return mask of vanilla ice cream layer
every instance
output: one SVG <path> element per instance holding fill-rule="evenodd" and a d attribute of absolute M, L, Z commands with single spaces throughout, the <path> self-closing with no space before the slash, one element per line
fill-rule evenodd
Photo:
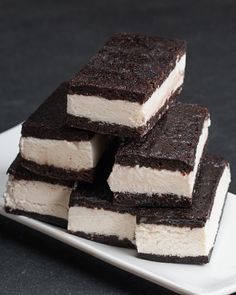
<path fill-rule="evenodd" d="M 151 254 L 165 256 L 173 256 L 184 257 L 188 256 L 192 257 L 201 256 L 208 256 L 210 251 L 214 245 L 215 238 L 217 234 L 218 226 L 230 180 L 230 172 L 229 167 L 226 167 L 223 173 L 216 191 L 214 202 L 209 219 L 207 221 L 204 227 L 195 228 L 164 225 L 147 224 L 141 223 L 136 226 L 136 241 L 137 249 L 139 253 Z"/>
<path fill-rule="evenodd" d="M 72 232 L 82 232 L 88 234 L 92 234 L 108 236 L 116 236 L 119 240 L 127 239 L 134 243 L 134 235 L 136 223 L 136 217 L 130 214 L 126 213 L 120 213 L 102 209 L 94 208 L 94 209 L 78 206 L 69 208 L 68 221 L 68 230 Z"/>
<path fill-rule="evenodd" d="M 186 55 L 183 55 L 176 63 L 175 67 L 160 87 L 156 89 L 149 99 L 145 103 L 141 104 L 124 100 L 109 100 L 102 97 L 92 96 L 86 96 L 77 94 L 67 95 L 67 113 L 73 116 L 84 117 L 93 121 L 106 122 L 106 123 L 123 125 L 135 128 L 146 124 L 153 115 L 155 115 L 175 91 L 183 84 L 186 59 Z"/>
<path fill-rule="evenodd" d="M 13 176 L 9 176 L 7 187 L 6 191 L 4 195 L 5 199 L 5 206 L 10 208 L 14 210 L 16 209 L 31 212 L 37 213 L 43 215 L 48 215 L 60 218 L 67 219 L 68 215 L 68 207 L 70 194 L 72 189 L 65 186 L 38 181 L 20 180 L 15 179 Z"/>
<path fill-rule="evenodd" d="M 91 140 L 87 141 L 80 141 L 72 142 L 64 140 L 45 139 L 41 139 L 32 137 L 21 137 L 20 144 L 20 152 L 22 157 L 27 160 L 32 161 L 40 165 L 51 165 L 55 167 L 71 170 L 78 171 L 82 169 L 90 169 L 96 166 L 106 146 L 105 141 L 105 137 L 101 135 L 95 135 Z"/>
<path fill-rule="evenodd" d="M 137 165 L 133 167 L 129 166 L 123 166 L 118 164 L 114 164 L 112 171 L 108 179 L 108 183 L 112 192 L 127 192 L 137 194 L 145 194 L 151 195 L 156 194 L 174 194 L 180 196 L 191 197 L 194 185 L 199 163 L 203 152 L 204 147 L 208 137 L 208 128 L 210 125 L 210 119 L 205 120 L 201 135 L 200 134 L 199 140 L 196 151 L 194 168 L 191 172 L 187 174 L 183 174 L 179 171 L 173 171 L 165 169 L 155 169 L 147 167 L 141 167 Z M 137 195 L 137 199 L 139 196 Z"/>

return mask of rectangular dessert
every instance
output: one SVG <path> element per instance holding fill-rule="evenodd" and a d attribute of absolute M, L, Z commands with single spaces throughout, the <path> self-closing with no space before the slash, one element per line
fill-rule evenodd
<path fill-rule="evenodd" d="M 67 223 L 69 203 L 70 195 L 75 182 L 49 178 L 46 176 L 40 176 L 29 171 L 21 166 L 22 161 L 19 154 L 8 170 L 9 176 L 6 189 L 4 196 L 5 202 L 5 210 L 9 213 L 23 215 L 27 216 L 49 223 L 59 226 L 66 227 Z"/>
<path fill-rule="evenodd" d="M 124 142 L 118 150 L 113 168 L 108 180 L 110 188 L 114 193 L 114 203 L 130 206 L 141 206 L 182 207 L 191 205 L 193 188 L 199 164 L 208 136 L 208 128 L 210 124 L 209 112 L 206 108 L 196 105 L 182 103 L 178 103 L 171 107 L 167 113 L 153 129 L 143 138 Z"/>
<path fill-rule="evenodd" d="M 94 176 L 95 168 L 104 151 L 107 141 L 104 136 L 81 130 L 69 128 L 66 124 L 66 99 L 68 83 L 64 82 L 49 97 L 22 125 L 22 136 L 20 142 L 20 152 L 23 159 L 22 165 L 33 172 L 38 174 L 61 179 L 84 181 L 92 181 Z"/>
<path fill-rule="evenodd" d="M 77 188 L 72 192 L 69 205 L 68 224 L 68 231 L 73 234 L 94 241 L 116 246 L 127 247 L 134 247 L 134 237 L 136 222 L 135 210 L 130 208 L 125 209 L 112 204 L 112 194 L 107 185 L 100 186 L 88 185 L 78 185 Z"/>
<path fill-rule="evenodd" d="M 136 239 L 137 250 L 141 258 L 164 262 L 199 264 L 204 264 L 209 262 L 217 234 L 230 181 L 230 173 L 229 164 L 223 159 L 213 156 L 207 155 L 201 162 L 200 172 L 196 181 L 193 199 L 193 203 L 191 208 L 174 208 L 176 209 L 166 208 L 148 209 L 137 216 Z"/>
<path fill-rule="evenodd" d="M 69 81 L 69 85 L 67 102 L 68 124 L 71 126 L 100 133 L 111 134 L 123 137 L 141 137 L 149 131 L 162 116 L 174 100 L 176 96 L 181 90 L 184 79 L 186 52 L 186 45 L 185 41 L 168 39 L 157 37 L 150 37 L 136 34 L 120 33 L 114 35 L 108 40 L 100 51 Z"/>

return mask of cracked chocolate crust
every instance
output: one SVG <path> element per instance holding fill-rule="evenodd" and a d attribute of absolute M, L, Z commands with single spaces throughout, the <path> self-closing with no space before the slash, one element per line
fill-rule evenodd
<path fill-rule="evenodd" d="M 210 118 L 208 110 L 204 107 L 192 104 L 181 103 L 177 103 L 172 105 L 165 115 L 163 117 L 148 134 L 142 138 L 136 139 L 132 141 L 127 140 L 122 143 L 116 155 L 115 164 L 119 164 L 123 166 L 133 166 L 137 165 L 157 169 L 166 169 L 174 171 L 178 170 L 184 174 L 189 173 L 194 169 L 196 149 L 205 121 Z"/>
<path fill-rule="evenodd" d="M 113 235 L 105 236 L 106 235 L 88 234 L 83 232 L 77 231 L 78 232 L 67 231 L 72 234 L 92 241 L 109 245 L 114 246 L 128 248 L 135 248 L 135 245 L 129 240 L 127 238 L 120 240 L 117 236 Z"/>
<path fill-rule="evenodd" d="M 42 103 L 39 107 L 22 125 L 22 131 L 21 133 L 23 137 L 33 137 L 43 139 L 68 140 L 66 141 L 87 141 L 93 138 L 94 134 L 90 132 L 82 130 L 69 128 L 66 124 L 67 93 L 68 86 L 68 82 L 64 82 Z"/>
<path fill-rule="evenodd" d="M 193 228 L 198 227 L 203 227 L 210 215 L 214 201 L 216 191 L 220 180 L 225 169 L 228 169 L 229 163 L 220 157 L 214 156 L 207 154 L 202 160 L 200 166 L 199 174 L 195 181 L 194 191 L 192 199 L 192 206 L 189 208 L 148 208 L 144 210 L 140 210 L 137 215 L 137 224 L 158 224 L 171 225 L 181 227 L 189 227 Z"/>
<path fill-rule="evenodd" d="M 143 136 L 149 132 L 155 125 L 158 120 L 164 115 L 169 108 L 174 102 L 177 96 L 181 92 L 182 86 L 176 90 L 155 115 L 152 116 L 148 122 L 144 125 L 137 128 L 133 128 L 128 126 L 97 121 L 93 121 L 89 119 L 80 117 L 72 116 L 74 115 L 67 114 L 67 122 L 68 126 L 75 128 L 79 128 L 91 131 L 96 133 L 107 134 L 118 136 L 122 138 L 139 138 Z"/>
<path fill-rule="evenodd" d="M 95 168 L 87 169 L 81 169 L 80 171 L 76 171 L 60 168 L 50 165 L 41 165 L 36 163 L 32 161 L 26 160 L 22 158 L 21 165 L 28 170 L 38 175 L 43 175 L 46 177 L 58 179 L 62 179 L 66 181 L 70 181 L 75 182 L 73 181 L 89 182 L 93 182 L 95 175 Z"/>
<path fill-rule="evenodd" d="M 182 207 L 180 208 L 186 207 L 190 207 L 192 203 L 192 198 L 187 197 L 183 196 L 179 196 L 175 194 L 154 194 L 150 195 L 141 193 L 135 193 L 123 192 L 125 193 L 118 192 L 114 192 L 114 199 L 113 201 L 114 205 L 124 206 L 141 207 L 139 206 L 150 207 Z"/>
<path fill-rule="evenodd" d="M 16 158 L 8 169 L 7 172 L 8 174 L 13 175 L 15 179 L 22 180 L 22 179 L 32 181 L 40 181 L 52 184 L 57 184 L 65 186 L 72 188 L 74 187 L 75 182 L 71 180 L 65 179 L 62 177 L 56 178 L 50 177 L 47 175 L 47 171 L 43 171 L 40 175 L 36 173 L 36 170 L 30 171 L 29 169 L 25 169 L 22 164 L 27 161 L 24 161 L 20 154 L 18 154 Z"/>
<path fill-rule="evenodd" d="M 14 209 L 11 208 L 7 206 L 8 207 L 4 206 L 6 207 L 4 208 L 7 213 L 18 215 L 22 215 L 28 217 L 41 221 L 57 226 L 64 228 L 67 228 L 67 220 L 62 218 L 57 217 L 48 215 L 43 215 L 38 213 L 25 211 L 24 210 Z"/>
<path fill-rule="evenodd" d="M 124 100 L 143 104 L 163 82 L 174 68 L 177 62 L 186 52 L 186 42 L 181 40 L 174 40 L 157 37 L 150 37 L 138 34 L 120 33 L 114 35 L 107 41 L 103 47 L 69 82 L 68 90 L 69 94 L 79 94 L 87 96 L 91 95 L 103 97 L 110 100 Z"/>

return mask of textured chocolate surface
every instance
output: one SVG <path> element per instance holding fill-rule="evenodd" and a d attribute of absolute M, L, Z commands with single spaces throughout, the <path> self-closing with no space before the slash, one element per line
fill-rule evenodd
<path fill-rule="evenodd" d="M 103 209 L 116 212 L 123 213 L 128 213 L 134 215 L 137 213 L 137 209 L 136 209 L 132 207 L 126 207 L 114 204 L 113 203 L 113 195 L 108 186 L 107 183 L 99 184 L 93 184 L 79 183 L 76 188 L 72 192 L 70 199 L 69 207 L 78 206 L 80 206 L 90 208 L 94 208 Z"/>
<path fill-rule="evenodd" d="M 107 41 L 103 47 L 69 82 L 69 94 L 93 95 L 103 97 L 112 100 L 119 99 L 134 102 L 144 103 L 150 97 L 157 87 L 161 85 L 175 66 L 176 61 L 186 52 L 186 45 L 185 41 L 179 40 L 174 40 L 157 37 L 150 37 L 142 35 L 125 33 L 120 33 L 114 35 Z"/>
<path fill-rule="evenodd" d="M 139 212 L 137 218 L 137 223 L 157 224 L 172 225 L 176 226 L 183 227 L 187 226 L 192 228 L 197 227 L 203 227 L 210 215 L 214 200 L 216 190 L 221 177 L 224 170 L 228 164 L 226 161 L 219 157 L 213 156 L 208 154 L 202 159 L 200 167 L 200 172 L 196 180 L 194 191 L 192 204 L 191 208 L 159 208 L 147 209 Z"/>
<path fill-rule="evenodd" d="M 93 133 L 77 129 L 76 130 L 71 128 L 66 125 L 66 121 L 67 93 L 68 83 L 64 82 L 42 103 L 39 107 L 22 125 L 22 136 L 27 137 L 34 137 L 44 139 L 52 139 L 72 141 L 83 141 L 90 140 L 94 135 Z"/>
<path fill-rule="evenodd" d="M 95 177 L 95 168 L 87 169 L 83 169 L 79 171 L 75 171 L 56 167 L 51 165 L 42 165 L 35 163 L 36 162 L 26 160 L 22 158 L 21 165 L 23 167 L 35 174 L 40 175 L 51 178 L 60 180 L 62 179 L 66 181 L 76 181 L 93 182 L 93 181 Z"/>
<path fill-rule="evenodd" d="M 78 206 L 94 207 L 99 208 L 109 209 L 112 205 L 112 201 L 113 197 L 112 193 L 106 183 L 98 185 L 94 184 L 83 183 L 79 183 L 73 191 L 70 198 L 69 207 Z"/>
<path fill-rule="evenodd" d="M 172 208 L 179 207 L 183 208 L 184 207 L 190 207 L 192 203 L 192 198 L 190 198 L 173 194 L 162 194 L 164 195 L 156 194 L 149 195 L 145 194 L 133 193 L 124 192 L 126 193 L 115 192 L 114 194 L 114 198 L 113 202 L 115 205 L 133 207 L 143 206 L 148 207 L 168 207 Z"/>
<path fill-rule="evenodd" d="M 200 265 L 208 263 L 210 259 L 210 255 L 208 256 L 195 256 L 197 257 L 189 256 L 184 257 L 174 256 L 165 256 L 152 254 L 138 253 L 138 257 L 142 259 L 160 262 L 171 263 L 191 264 L 195 264 Z"/>
<path fill-rule="evenodd" d="M 172 105 L 175 100 L 177 95 L 181 92 L 182 88 L 181 87 L 176 90 L 160 109 L 150 119 L 146 124 L 137 128 L 132 128 L 124 125 L 114 124 L 110 124 L 105 122 L 93 121 L 89 119 L 80 117 L 73 116 L 68 114 L 67 117 L 67 124 L 72 127 L 79 128 L 92 131 L 96 133 L 109 134 L 117 136 L 124 138 L 135 138 L 135 137 L 139 138 L 145 135 L 148 131 L 152 129 L 158 120 L 164 115 L 168 108 Z"/>
<path fill-rule="evenodd" d="M 41 221 L 54 225 L 65 228 L 67 228 L 67 220 L 57 217 L 48 215 L 44 215 L 33 212 L 26 211 L 17 209 L 13 209 L 9 207 L 5 207 L 5 211 L 8 213 L 12 214 L 21 215 L 35 219 Z"/>
<path fill-rule="evenodd" d="M 69 181 L 62 178 L 61 179 L 57 179 L 49 177 L 46 175 L 45 174 L 39 175 L 22 167 L 22 158 L 19 153 L 18 155 L 9 168 L 7 172 L 9 174 L 13 176 L 14 176 L 14 178 L 19 180 L 24 179 L 22 180 L 37 181 L 46 182 L 46 183 L 63 185 L 64 186 L 73 187 L 74 185 L 74 181 Z"/>
<path fill-rule="evenodd" d="M 113 246 L 115 246 L 127 248 L 135 248 L 134 244 L 129 240 L 128 239 L 124 239 L 120 240 L 117 236 L 113 235 L 107 236 L 103 235 L 89 234 L 83 232 L 77 231 L 79 232 L 73 232 L 69 231 L 70 233 L 78 236 L 92 241 L 110 245 Z"/>
<path fill-rule="evenodd" d="M 209 116 L 208 110 L 204 107 L 192 104 L 178 103 L 171 107 L 165 115 L 147 135 L 140 139 L 136 139 L 132 141 L 128 140 L 121 145 L 117 153 L 115 163 L 125 166 L 133 166 L 137 165 L 159 169 L 178 170 L 184 173 L 188 173 L 193 170 L 195 162 L 195 157 L 197 145 L 202 131 L 204 122 Z"/>

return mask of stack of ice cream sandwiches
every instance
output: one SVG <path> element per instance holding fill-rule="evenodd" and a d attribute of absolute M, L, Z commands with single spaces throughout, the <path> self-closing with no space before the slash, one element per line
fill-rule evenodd
<path fill-rule="evenodd" d="M 67 82 L 63 82 L 22 125 L 19 153 L 8 170 L 9 177 L 5 194 L 5 210 L 10 213 L 24 215 L 66 228 L 71 233 L 87 239 L 116 246 L 136 248 L 139 257 L 156 261 L 201 264 L 209 262 L 214 245 L 230 181 L 229 163 L 220 157 L 207 154 L 206 149 L 210 116 L 206 107 L 179 102 L 177 98 L 183 87 L 186 56 L 186 41 L 124 33 L 113 35 L 89 62 Z"/>

